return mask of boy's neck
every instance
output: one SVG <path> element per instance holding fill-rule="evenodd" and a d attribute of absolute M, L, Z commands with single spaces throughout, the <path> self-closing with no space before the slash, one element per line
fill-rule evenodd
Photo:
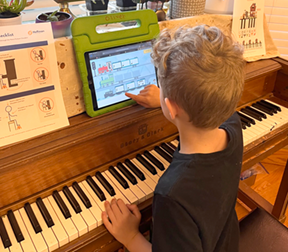
<path fill-rule="evenodd" d="M 206 154 L 220 151 L 224 150 L 227 146 L 228 142 L 228 136 L 226 131 L 218 128 L 210 130 L 197 128 L 190 123 L 185 124 L 177 125 L 179 132 L 180 142 L 181 144 L 180 149 L 180 153 L 185 154 L 190 154 L 201 153 Z"/>

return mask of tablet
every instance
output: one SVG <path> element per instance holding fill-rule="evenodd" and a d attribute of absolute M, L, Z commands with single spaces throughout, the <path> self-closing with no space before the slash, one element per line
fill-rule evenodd
<path fill-rule="evenodd" d="M 157 74 L 151 58 L 152 46 L 151 41 L 143 42 L 89 52 L 85 52 L 85 58 L 88 75 L 88 82 L 92 97 L 93 107 L 95 111 L 117 104 L 130 99 L 124 94 L 127 92 L 134 94 L 138 94 L 146 86 L 150 84 L 157 85 Z"/>

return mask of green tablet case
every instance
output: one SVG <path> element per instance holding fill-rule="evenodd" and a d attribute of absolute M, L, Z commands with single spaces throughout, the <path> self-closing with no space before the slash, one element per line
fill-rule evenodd
<path fill-rule="evenodd" d="M 148 9 L 146 10 L 128 11 L 119 13 L 100 15 L 81 17 L 74 19 L 71 25 L 72 37 L 77 61 L 81 79 L 83 84 L 83 89 L 85 105 L 87 114 L 92 117 L 106 113 L 135 103 L 133 100 L 126 101 L 94 111 L 92 97 L 88 82 L 88 73 L 84 54 L 88 52 L 125 45 L 146 41 L 156 38 L 159 33 L 159 27 L 157 17 L 154 11 Z M 117 30 L 118 31 L 111 31 L 103 33 L 98 33 L 96 30 L 96 26 L 115 23 L 122 23 L 135 20 L 138 23 L 133 28 Z"/>

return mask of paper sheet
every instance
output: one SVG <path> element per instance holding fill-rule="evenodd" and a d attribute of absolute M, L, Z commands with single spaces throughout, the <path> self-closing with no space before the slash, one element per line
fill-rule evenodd
<path fill-rule="evenodd" d="M 50 22 L 41 24 L 32 24 L 0 27 L 0 147 L 6 145 L 20 141 L 69 125 L 65 109 L 60 86 L 56 55 L 52 31 Z"/>
<path fill-rule="evenodd" d="M 265 55 L 266 53 L 265 47 L 264 30 L 263 26 L 264 22 L 264 0 L 235 0 L 234 3 L 233 17 L 232 28 L 232 32 L 235 38 L 238 42 L 244 46 L 244 57 L 251 57 L 261 55 Z"/>

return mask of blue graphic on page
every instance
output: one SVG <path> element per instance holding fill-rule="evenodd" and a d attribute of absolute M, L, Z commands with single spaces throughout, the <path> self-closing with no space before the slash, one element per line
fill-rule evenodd
<path fill-rule="evenodd" d="M 150 55 L 152 50 L 150 41 L 143 43 L 130 45 L 104 50 L 89 54 L 91 71 L 96 95 L 98 109 L 129 99 L 125 94 L 125 92 L 136 94 L 147 85 L 152 84 L 157 85 L 157 81 L 155 68 L 152 63 Z"/>

